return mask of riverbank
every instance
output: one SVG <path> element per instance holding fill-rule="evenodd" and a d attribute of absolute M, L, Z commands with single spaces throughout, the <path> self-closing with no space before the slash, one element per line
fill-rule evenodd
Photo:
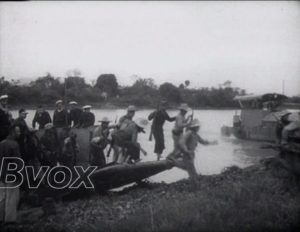
<path fill-rule="evenodd" d="M 188 180 L 184 180 L 168 185 L 163 183 L 151 184 L 146 183 L 141 186 L 136 186 L 125 189 L 121 192 L 112 192 L 107 195 L 101 196 L 94 194 L 75 201 L 55 203 L 56 212 L 49 216 L 45 216 L 41 208 L 37 208 L 29 213 L 19 212 L 23 214 L 21 225 L 9 226 L 0 229 L 4 231 L 87 231 L 95 232 L 100 231 L 212 231 L 295 231 L 299 229 L 300 215 L 300 189 L 299 180 L 286 171 L 277 158 L 269 158 L 261 163 L 244 169 L 233 167 L 227 169 L 219 175 L 199 176 L 199 181 L 196 189 L 192 189 Z"/>

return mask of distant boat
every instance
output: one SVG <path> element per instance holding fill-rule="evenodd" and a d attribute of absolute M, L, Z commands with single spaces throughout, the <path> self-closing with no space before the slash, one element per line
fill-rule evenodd
<path fill-rule="evenodd" d="M 289 98 L 285 95 L 274 93 L 269 93 L 261 95 L 252 95 L 238 96 L 233 99 L 240 103 L 241 111 L 240 116 L 236 113 L 233 117 L 233 127 L 226 126 L 222 126 L 221 131 L 222 135 L 227 136 L 233 134 L 236 138 L 250 140 L 264 141 L 275 142 L 277 138 L 276 135 L 276 128 L 278 120 L 280 120 L 281 115 L 288 110 L 294 109 L 300 109 L 300 104 L 294 104 L 288 103 L 285 101 Z M 299 118 L 298 114 L 292 113 L 291 117 L 295 117 L 292 119 L 298 122 Z"/>

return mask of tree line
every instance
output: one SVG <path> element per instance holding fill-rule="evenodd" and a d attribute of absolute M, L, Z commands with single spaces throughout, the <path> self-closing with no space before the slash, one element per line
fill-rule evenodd
<path fill-rule="evenodd" d="M 6 80 L 4 76 L 0 78 L 0 93 L 10 95 L 10 105 L 43 105 L 52 106 L 57 99 L 62 99 L 68 101 L 73 100 L 77 101 L 81 104 L 92 104 L 95 106 L 101 106 L 108 103 L 119 107 L 125 107 L 131 104 L 141 107 L 156 107 L 158 102 L 163 99 L 168 101 L 171 106 L 175 106 L 183 102 L 188 103 L 191 107 L 206 108 L 233 108 L 238 107 L 238 103 L 232 99 L 236 96 L 248 94 L 244 89 L 231 87 L 231 81 L 227 81 L 217 87 L 207 88 L 209 87 L 195 88 L 191 88 L 189 79 L 178 86 L 168 82 L 166 82 L 158 86 L 152 78 L 139 78 L 130 86 L 119 86 L 117 78 L 114 74 L 103 74 L 99 75 L 95 82 L 91 84 L 86 83 L 85 78 L 81 76 L 80 72 L 73 72 L 67 74 L 66 78 L 55 77 L 48 73 L 44 76 L 39 77 L 28 84 L 20 84 L 20 81 L 12 80 Z M 296 102 L 300 99 L 295 99 Z"/>

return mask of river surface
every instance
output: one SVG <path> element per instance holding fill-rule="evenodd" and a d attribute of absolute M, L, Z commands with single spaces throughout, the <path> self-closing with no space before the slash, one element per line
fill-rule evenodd
<path fill-rule="evenodd" d="M 222 137 L 220 132 L 223 125 L 232 126 L 232 118 L 236 111 L 234 110 L 194 110 L 194 118 L 198 118 L 201 123 L 201 128 L 199 133 L 202 138 L 210 140 L 219 140 L 217 145 L 204 146 L 199 144 L 196 151 L 195 166 L 199 174 L 205 175 L 218 174 L 227 167 L 235 165 L 242 168 L 254 164 L 258 163 L 260 159 L 277 155 L 275 150 L 260 149 L 262 142 L 246 141 L 239 140 L 233 137 Z M 170 183 L 188 177 L 186 172 L 177 168 L 173 168 L 173 169 L 165 171 L 149 178 L 149 181 Z M 142 161 L 151 161 L 156 160 L 156 156 L 154 153 L 154 138 L 151 143 L 148 139 L 150 131 L 150 124 L 145 128 L 146 134 L 140 134 L 138 139 L 144 149 L 149 153 L 146 157 L 141 154 Z M 92 111 L 96 117 L 96 124 L 99 124 L 98 120 L 105 116 L 109 117 L 113 122 L 127 112 L 124 109 L 114 110 L 93 109 Z M 171 134 L 171 130 L 173 126 L 173 122 L 166 122 L 164 126 L 165 140 L 165 144 L 166 148 L 163 155 L 164 158 L 168 153 L 172 151 L 173 142 Z M 135 118 L 147 118 L 152 111 L 153 110 L 141 110 L 136 112 Z M 28 126 L 32 126 L 32 121 L 35 111 L 33 110 L 28 110 L 29 113 L 26 119 Z M 173 110 L 168 111 L 170 116 L 176 116 L 178 112 Z M 18 114 L 17 111 L 12 111 L 13 117 L 16 118 Z M 49 111 L 52 118 L 53 111 Z"/>

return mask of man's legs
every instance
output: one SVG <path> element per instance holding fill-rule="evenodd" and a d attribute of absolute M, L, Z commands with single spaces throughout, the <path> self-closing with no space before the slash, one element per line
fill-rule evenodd
<path fill-rule="evenodd" d="M 193 185 L 196 186 L 197 184 L 197 179 L 198 175 L 195 168 L 194 163 L 194 154 L 190 156 L 184 155 L 183 158 L 183 162 L 185 166 L 185 168 L 189 175 L 189 177 Z"/>
<path fill-rule="evenodd" d="M 174 148 L 172 152 L 166 157 L 168 158 L 175 159 L 180 157 L 181 156 L 181 152 L 179 148 L 179 140 L 181 136 L 181 135 L 178 136 L 173 134 L 172 136 L 173 140 Z"/>
<path fill-rule="evenodd" d="M 0 191 L 0 206 L 1 204 L 0 213 L 0 221 L 9 222 L 16 222 L 17 218 L 17 209 L 19 201 L 20 196 L 19 187 L 15 188 L 1 188 Z M 2 187 L 6 187 L 9 185 L 2 183 L 0 183 Z"/>

